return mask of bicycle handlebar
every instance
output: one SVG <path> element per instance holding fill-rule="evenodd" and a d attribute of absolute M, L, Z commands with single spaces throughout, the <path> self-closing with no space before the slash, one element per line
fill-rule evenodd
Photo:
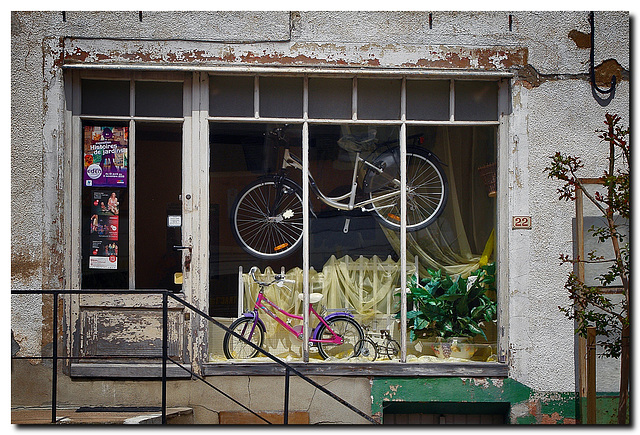
<path fill-rule="evenodd" d="M 264 282 L 260 281 L 256 278 L 255 273 L 259 269 L 255 266 L 250 269 L 249 273 L 253 279 L 256 283 L 262 286 L 267 286 L 273 284 L 280 285 L 286 283 L 296 284 L 295 280 L 286 279 L 285 274 L 276 274 L 273 281 L 269 282 Z"/>

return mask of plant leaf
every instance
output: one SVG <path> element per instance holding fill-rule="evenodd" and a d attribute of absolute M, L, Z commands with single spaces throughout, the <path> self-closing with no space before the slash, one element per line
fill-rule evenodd
<path fill-rule="evenodd" d="M 482 335 L 487 341 L 487 338 L 483 330 L 474 322 L 469 322 L 468 326 L 467 326 L 469 330 L 475 334 L 477 334 Z"/>

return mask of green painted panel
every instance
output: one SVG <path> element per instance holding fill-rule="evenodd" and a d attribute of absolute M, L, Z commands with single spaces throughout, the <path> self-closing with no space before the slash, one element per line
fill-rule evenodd
<path fill-rule="evenodd" d="M 374 379 L 372 384 L 373 412 L 381 412 L 383 402 L 401 401 L 406 402 L 469 402 L 518 403 L 528 400 L 532 392 L 528 387 L 511 379 L 493 378 L 462 378 L 448 377 L 446 378 L 384 378 Z"/>
<path fill-rule="evenodd" d="M 513 379 L 495 378 L 461 378 L 457 377 L 423 378 L 390 377 L 388 378 L 373 378 L 372 383 L 372 413 L 382 418 L 384 414 L 412 414 L 498 414 L 507 415 L 511 423 L 522 424 L 579 424 L 581 418 L 586 421 L 586 400 L 579 400 L 575 392 L 537 392 Z M 597 424 L 617 424 L 617 396 L 607 393 L 599 393 L 597 397 Z"/>

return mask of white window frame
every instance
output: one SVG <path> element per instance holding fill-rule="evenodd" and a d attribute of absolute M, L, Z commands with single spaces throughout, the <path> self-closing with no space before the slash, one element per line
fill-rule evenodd
<path fill-rule="evenodd" d="M 135 83 L 140 81 L 181 82 L 185 88 L 191 88 L 190 77 L 183 74 L 166 72 L 146 73 L 88 70 L 90 71 L 74 71 L 66 76 L 67 89 L 71 89 L 73 95 L 71 105 L 67 111 L 67 119 L 71 129 L 70 133 L 72 148 L 66 150 L 70 162 L 69 175 L 72 188 L 70 191 L 71 199 L 65 202 L 71 206 L 71 234 L 76 234 L 78 238 L 76 243 L 71 243 L 72 272 L 70 276 L 71 288 L 77 289 L 81 288 L 81 255 L 82 214 L 81 198 L 82 174 L 76 169 L 81 167 L 83 133 L 82 128 L 82 121 L 128 122 L 129 132 L 129 165 L 128 169 L 129 213 L 129 289 L 135 289 L 135 147 L 135 122 L 150 122 L 179 123 L 183 125 L 183 159 L 188 158 L 188 147 L 184 145 L 191 141 L 191 107 L 190 91 L 183 90 L 183 117 L 152 117 L 135 115 Z M 86 115 L 81 113 L 81 83 L 83 79 L 124 81 L 129 82 L 129 115 Z M 183 175 L 183 192 L 190 188 L 189 180 Z M 190 230 L 183 228 L 183 233 Z"/>
<path fill-rule="evenodd" d="M 303 179 L 308 176 L 308 124 L 370 124 L 398 125 L 402 131 L 399 144 L 406 158 L 406 128 L 410 126 L 431 125 L 446 126 L 497 125 L 497 185 L 496 247 L 498 310 L 497 314 L 499 363 L 507 363 L 508 335 L 508 247 L 509 199 L 508 192 L 510 89 L 513 73 L 497 71 L 386 69 L 316 68 L 298 67 L 206 67 L 171 65 L 78 65 L 64 66 L 74 74 L 67 74 L 65 78 L 67 101 L 73 100 L 65 115 L 71 146 L 65 149 L 65 157 L 72 169 L 80 167 L 79 153 L 71 150 L 80 149 L 82 118 L 97 118 L 108 120 L 109 117 L 82 117 L 76 111 L 79 106 L 80 69 L 83 78 L 124 79 L 135 81 L 138 70 L 142 79 L 150 80 L 150 73 L 191 73 L 191 80 L 185 79 L 184 112 L 191 111 L 191 117 L 175 119 L 184 123 L 184 144 L 188 143 L 182 157 L 191 162 L 191 174 L 183 174 L 183 192 L 193 191 L 193 201 L 183 206 L 183 210 L 201 210 L 192 217 L 189 230 L 183 229 L 183 234 L 199 234 L 193 241 L 192 265 L 200 268 L 199 278 L 193 277 L 189 299 L 200 308 L 208 312 L 208 234 L 209 209 L 206 205 L 209 195 L 208 165 L 210 157 L 208 133 L 210 122 L 269 122 L 302 124 L 304 141 L 303 146 Z M 254 117 L 209 117 L 209 75 L 249 75 L 255 77 Z M 268 75 L 304 77 L 303 118 L 263 118 L 259 116 L 259 77 Z M 352 97 L 353 119 L 312 119 L 308 117 L 308 81 L 309 77 L 338 78 L 355 78 Z M 370 78 L 394 78 L 402 80 L 400 120 L 357 120 L 357 77 Z M 408 79 L 450 80 L 449 121 L 419 121 L 406 119 L 406 83 Z M 498 121 L 455 121 L 455 80 L 485 80 L 498 82 Z M 71 288 L 80 288 L 81 270 L 81 220 L 80 191 L 74 187 L 82 185 L 78 171 L 66 170 L 65 180 L 74 188 L 66 190 L 70 200 L 65 200 L 65 214 L 72 217 L 65 224 L 66 232 L 71 235 L 67 280 Z M 306 236 L 303 245 L 303 288 L 305 305 L 309 304 L 309 278 L 308 209 L 304 218 Z M 406 231 L 401 231 L 401 286 L 406 289 Z M 205 333 L 196 339 L 202 364 L 206 365 L 208 326 L 205 321 Z M 406 362 L 406 321 L 402 318 L 402 362 Z M 308 319 L 305 318 L 304 360 L 308 362 Z M 403 172 L 402 212 L 406 214 L 406 177 Z M 133 108 L 129 117 L 111 117 L 115 120 L 129 120 L 132 126 L 135 120 L 153 120 L 133 116 Z M 307 204 L 309 196 L 308 184 L 303 183 L 303 199 Z M 130 243 L 133 243 L 134 216 L 130 217 Z M 403 301 L 402 313 L 406 317 L 406 301 Z M 225 374 L 216 368 L 217 374 Z"/>
<path fill-rule="evenodd" d="M 507 269 L 506 249 L 500 249 L 506 242 L 506 224 L 508 220 L 507 195 L 507 176 L 506 165 L 499 162 L 508 162 L 507 146 L 508 140 L 506 134 L 507 128 L 509 80 L 511 73 L 460 72 L 440 72 L 379 70 L 366 73 L 360 70 L 345 74 L 345 70 L 319 70 L 255 68 L 244 69 L 232 68 L 220 68 L 208 71 L 211 76 L 220 75 L 248 75 L 254 77 L 254 113 L 252 117 L 224 116 L 207 116 L 207 122 L 226 122 L 233 123 L 252 122 L 302 124 L 302 180 L 308 179 L 309 174 L 308 147 L 308 132 L 309 124 L 335 124 L 398 125 L 400 130 L 401 168 L 405 168 L 406 150 L 406 127 L 411 126 L 435 125 L 440 126 L 496 126 L 498 130 L 497 141 L 498 178 L 499 182 L 497 199 L 496 246 L 495 254 L 498 272 L 497 280 L 498 298 L 498 360 L 506 363 L 507 349 L 506 319 Z M 402 80 L 400 120 L 360 120 L 357 115 L 357 81 L 359 77 L 368 78 L 390 78 Z M 309 118 L 308 113 L 308 84 L 311 77 L 334 78 L 353 78 L 352 101 L 352 119 Z M 259 90 L 259 78 L 274 75 L 281 77 L 304 77 L 302 118 L 260 117 Z M 406 120 L 406 83 L 408 79 L 449 80 L 449 119 L 445 121 L 432 121 Z M 498 112 L 496 121 L 456 121 L 455 116 L 455 82 L 464 80 L 484 80 L 498 82 Z M 407 289 L 406 226 L 406 173 L 401 170 L 401 221 L 400 240 L 401 288 Z M 305 207 L 303 218 L 303 305 L 309 306 L 309 212 Z M 406 362 L 406 299 L 401 297 L 401 362 Z M 304 337 L 302 341 L 304 362 L 309 362 L 309 327 L 308 310 L 303 310 Z M 309 204 L 309 190 L 308 183 L 303 183 L 303 203 Z M 201 95 L 208 95 L 208 90 Z"/>

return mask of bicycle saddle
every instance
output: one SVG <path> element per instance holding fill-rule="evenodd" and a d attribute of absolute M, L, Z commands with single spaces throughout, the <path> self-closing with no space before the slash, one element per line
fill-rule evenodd
<path fill-rule="evenodd" d="M 312 304 L 319 302 L 323 297 L 323 294 L 319 293 L 311 293 L 309 296 L 309 303 Z M 302 302 L 304 299 L 304 294 L 299 292 L 298 297 Z"/>
<path fill-rule="evenodd" d="M 350 152 L 360 152 L 367 151 L 367 152 L 375 150 L 377 147 L 377 140 L 375 137 L 359 138 L 353 135 L 345 135 L 340 138 L 337 142 L 340 148 Z"/>

